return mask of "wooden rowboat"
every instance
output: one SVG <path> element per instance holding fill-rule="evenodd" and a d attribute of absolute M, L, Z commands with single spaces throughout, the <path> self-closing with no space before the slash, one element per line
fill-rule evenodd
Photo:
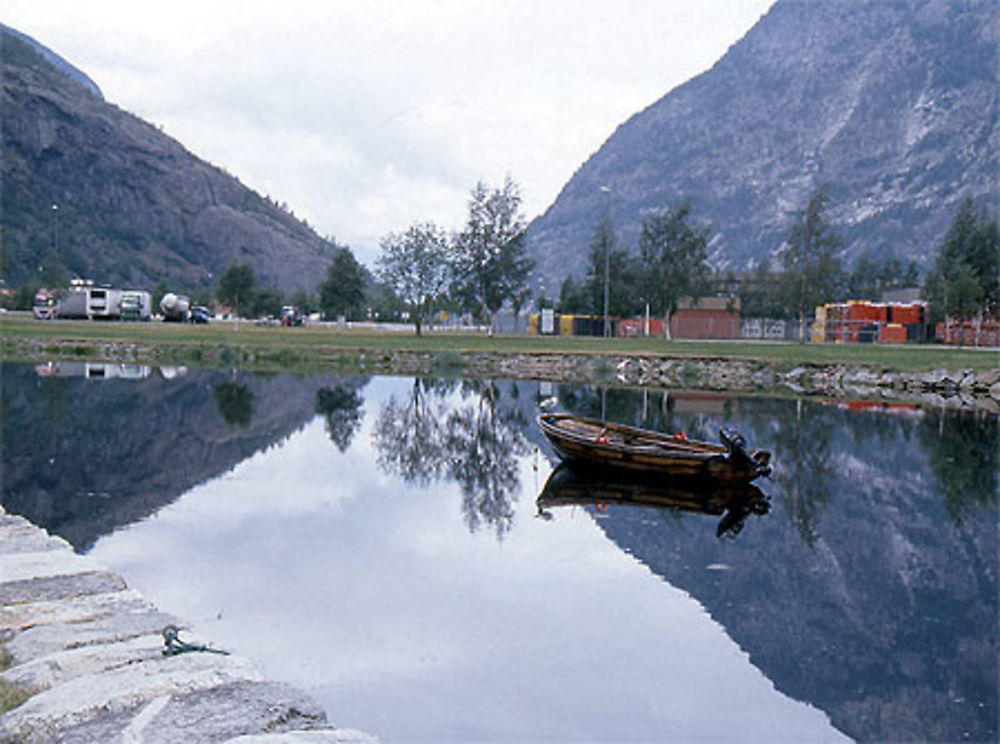
<path fill-rule="evenodd" d="M 721 481 L 749 481 L 770 473 L 770 453 L 762 450 L 747 451 L 744 438 L 734 430 L 720 430 L 720 444 L 690 440 L 680 433 L 671 435 L 564 413 L 546 413 L 539 417 L 538 424 L 561 459 L 574 464 L 615 468 L 644 473 L 661 473 L 680 478 L 706 477 Z"/>

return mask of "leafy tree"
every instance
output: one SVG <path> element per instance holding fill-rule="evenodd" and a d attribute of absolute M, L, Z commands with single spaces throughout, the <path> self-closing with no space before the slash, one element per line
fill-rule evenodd
<path fill-rule="evenodd" d="M 254 298 L 252 312 L 255 317 L 269 317 L 276 318 L 280 317 L 282 308 L 285 303 L 285 298 L 283 293 L 279 290 L 269 287 L 265 287 L 257 291 Z"/>
<path fill-rule="evenodd" d="M 741 280 L 738 291 L 740 302 L 741 313 L 744 317 L 767 318 L 786 318 L 788 313 L 781 296 L 780 289 L 775 280 L 769 258 L 765 257 L 761 262 L 756 265 L 752 272 Z"/>
<path fill-rule="evenodd" d="M 10 256 L 9 256 L 5 238 L 6 232 L 2 225 L 0 225 L 0 280 L 6 280 L 11 268 Z"/>
<path fill-rule="evenodd" d="M 219 302 L 230 307 L 235 315 L 243 316 L 254 308 L 257 283 L 253 268 L 250 262 L 230 264 L 222 275 L 220 276 L 215 294 Z"/>
<path fill-rule="evenodd" d="M 457 280 L 455 290 L 468 306 L 489 317 L 491 329 L 495 328 L 496 315 L 505 301 L 511 300 L 522 290 L 533 267 L 533 263 L 526 255 L 526 223 L 520 211 L 521 197 L 517 184 L 508 176 L 501 188 L 490 189 L 481 181 L 473 188 L 468 206 L 469 214 L 465 229 L 457 235 L 452 247 L 452 266 Z"/>
<path fill-rule="evenodd" d="M 351 318 L 360 314 L 365 295 L 366 277 L 363 269 L 348 247 L 337 247 L 327 271 L 326 277 L 317 288 L 320 309 L 328 319 L 342 315 Z"/>
<path fill-rule="evenodd" d="M 677 207 L 669 208 L 648 217 L 643 222 L 639 246 L 640 263 L 643 268 L 642 280 L 638 283 L 641 301 L 649 304 L 651 312 L 664 316 L 667 321 L 676 308 L 680 298 L 687 296 L 698 298 L 708 293 L 711 272 L 707 262 L 707 247 L 710 228 L 692 226 L 692 206 L 686 202 Z"/>
<path fill-rule="evenodd" d="M 895 256 L 880 260 L 866 253 L 858 259 L 853 269 L 847 278 L 846 292 L 849 297 L 855 299 L 879 300 L 885 291 L 894 288 L 917 286 L 919 279 L 917 265 L 912 261 L 906 266 Z"/>
<path fill-rule="evenodd" d="M 591 309 L 587 298 L 587 294 L 584 285 L 576 280 L 571 274 L 563 280 L 560 290 L 558 309 L 560 313 L 581 314 L 589 313 Z"/>
<path fill-rule="evenodd" d="M 843 280 L 843 273 L 836 251 L 841 246 L 841 240 L 833 228 L 826 210 L 827 197 L 821 189 L 812 195 L 805 209 L 797 212 L 795 220 L 789 230 L 781 256 L 784 272 L 781 279 L 781 289 L 785 304 L 799 319 L 801 344 L 805 342 L 805 323 L 807 314 L 817 306 L 836 299 Z"/>
<path fill-rule="evenodd" d="M 591 238 L 588 270 L 583 291 L 588 305 L 586 312 L 603 317 L 604 309 L 605 273 L 607 273 L 608 313 L 612 316 L 632 316 L 638 309 L 636 287 L 638 277 L 635 271 L 635 263 L 630 258 L 626 250 L 616 248 L 612 226 L 609 218 L 605 216 L 598 224 Z"/>
<path fill-rule="evenodd" d="M 37 281 L 30 281 L 18 287 L 13 297 L 9 302 L 8 309 L 17 310 L 32 310 L 34 303 L 34 298 L 37 291 L 41 286 Z"/>
<path fill-rule="evenodd" d="M 939 319 L 946 315 L 967 319 L 979 313 L 996 315 L 1000 302 L 1000 232 L 995 218 L 989 218 L 978 210 L 974 201 L 968 198 L 962 201 L 940 247 L 933 271 L 928 276 L 925 285 L 925 294 L 931 305 L 933 318 Z"/>
<path fill-rule="evenodd" d="M 382 320 L 399 317 L 405 309 L 405 304 L 398 296 L 392 288 L 383 282 L 377 280 L 372 283 L 367 294 L 368 309 L 371 317 L 376 320 Z"/>
<path fill-rule="evenodd" d="M 417 336 L 421 335 L 422 319 L 431 313 L 431 304 L 445 288 L 449 276 L 448 253 L 448 241 L 446 233 L 432 222 L 413 224 L 402 234 L 391 233 L 381 240 L 382 253 L 378 260 L 379 266 L 379 276 L 408 306 Z"/>
<path fill-rule="evenodd" d="M 152 306 L 155 312 L 160 312 L 160 304 L 163 298 L 170 290 L 166 282 L 162 279 L 154 285 L 151 294 Z"/>
<path fill-rule="evenodd" d="M 293 305 L 299 308 L 302 313 L 307 314 L 313 313 L 319 308 L 315 297 L 311 295 L 304 289 L 298 289 L 288 299 L 289 304 Z"/>
<path fill-rule="evenodd" d="M 43 259 L 41 266 L 40 278 L 42 286 L 55 289 L 63 288 L 69 286 L 70 282 L 70 275 L 60 253 L 54 250 L 48 253 Z"/>

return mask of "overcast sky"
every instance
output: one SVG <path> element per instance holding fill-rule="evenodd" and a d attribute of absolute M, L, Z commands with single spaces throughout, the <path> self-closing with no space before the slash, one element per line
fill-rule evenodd
<path fill-rule="evenodd" d="M 320 232 L 352 247 L 359 259 L 371 264 L 381 236 L 430 218 L 450 231 L 462 227 L 469 191 L 479 179 L 498 186 L 508 172 L 521 186 L 528 220 L 545 211 L 574 172 L 624 120 L 711 65 L 765 13 L 774 0 L 331 0 L 136 2 L 132 0 L 4 0 L 1 21 L 35 38 L 89 75 L 100 86 L 107 100 L 160 126 L 198 156 L 220 166 L 260 192 L 286 204 Z"/>

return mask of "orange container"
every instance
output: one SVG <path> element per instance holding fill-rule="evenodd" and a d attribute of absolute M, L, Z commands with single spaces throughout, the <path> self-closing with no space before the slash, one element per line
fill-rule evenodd
<path fill-rule="evenodd" d="M 880 343 L 905 343 L 907 339 L 907 331 L 904 325 L 897 323 L 889 323 L 881 327 L 879 337 Z"/>
<path fill-rule="evenodd" d="M 904 305 L 898 304 L 892 306 L 890 321 L 894 323 L 909 324 L 921 323 L 922 306 L 915 304 Z"/>

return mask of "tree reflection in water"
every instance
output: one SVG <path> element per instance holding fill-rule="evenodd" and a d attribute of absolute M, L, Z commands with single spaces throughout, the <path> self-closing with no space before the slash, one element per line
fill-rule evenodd
<path fill-rule="evenodd" d="M 486 526 L 494 527 L 499 540 L 511 528 L 514 515 L 513 504 L 519 493 L 518 458 L 529 453 L 530 449 L 523 432 L 527 424 L 524 415 L 513 406 L 502 405 L 500 388 L 494 382 L 452 382 L 415 379 L 411 394 L 404 402 L 391 397 L 381 410 L 375 427 L 374 438 L 378 467 L 421 486 L 445 477 L 456 481 L 462 490 L 462 513 L 471 532 Z M 461 398 L 456 403 L 447 399 L 456 389 Z"/>
<path fill-rule="evenodd" d="M 919 438 L 929 455 L 929 463 L 942 494 L 948 515 L 956 525 L 962 525 L 969 514 L 983 507 L 996 507 L 998 503 L 998 471 L 1000 467 L 1000 418 L 994 415 L 934 409 L 927 412 L 921 422 Z"/>
<path fill-rule="evenodd" d="M 382 408 L 377 419 L 373 437 L 377 456 L 376 463 L 381 470 L 401 476 L 405 481 L 423 486 L 440 477 L 444 463 L 441 422 L 446 414 L 444 399 L 449 385 L 438 380 L 415 378 L 410 395 L 400 402 L 393 395 Z"/>
<path fill-rule="evenodd" d="M 370 377 L 341 379 L 336 386 L 322 388 L 316 391 L 315 411 L 324 417 L 326 432 L 341 453 L 346 451 L 361 425 L 364 399 L 360 391 L 368 384 Z"/>
<path fill-rule="evenodd" d="M 253 392 L 248 386 L 233 379 L 229 382 L 223 383 L 214 388 L 213 395 L 217 409 L 222 417 L 229 427 L 245 429 L 249 427 L 254 415 L 255 405 L 255 397 Z"/>
<path fill-rule="evenodd" d="M 836 472 L 831 460 L 833 437 L 836 427 L 837 412 L 829 408 L 796 400 L 795 415 L 782 417 L 774 435 L 773 447 L 780 452 L 780 468 L 776 470 L 774 478 L 782 487 L 786 506 L 793 522 L 806 545 L 814 546 L 818 536 L 817 527 L 823 511 L 833 497 L 832 486 Z"/>

